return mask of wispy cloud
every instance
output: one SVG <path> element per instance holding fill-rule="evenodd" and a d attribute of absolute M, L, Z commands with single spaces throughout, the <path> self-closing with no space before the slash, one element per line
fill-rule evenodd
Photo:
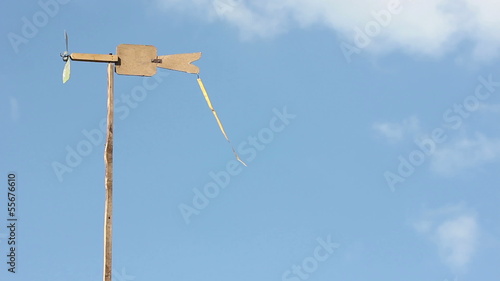
<path fill-rule="evenodd" d="M 456 269 L 465 267 L 470 261 L 475 251 L 478 228 L 475 217 L 471 215 L 462 215 L 455 218 L 445 221 L 436 229 L 435 238 L 442 258 L 448 265 Z"/>
<path fill-rule="evenodd" d="M 476 168 L 487 163 L 500 159 L 500 139 L 494 139 L 488 138 L 481 134 L 477 133 L 475 136 L 470 138 L 463 135 L 449 143 L 443 144 L 438 147 L 432 156 L 430 167 L 431 171 L 443 176 L 453 176 L 463 171 Z"/>
<path fill-rule="evenodd" d="M 376 131 L 380 135 L 385 138 L 390 142 L 397 142 L 401 141 L 406 137 L 414 137 L 420 133 L 420 122 L 418 118 L 414 116 L 405 119 L 401 122 L 376 122 L 372 125 L 372 129 Z"/>
<path fill-rule="evenodd" d="M 438 253 L 441 260 L 446 265 L 455 273 L 464 273 L 473 258 L 479 243 L 479 235 L 480 231 L 475 212 L 467 208 L 463 204 L 441 207 L 433 210 L 429 209 L 424 211 L 420 219 L 416 221 L 413 225 L 416 231 L 423 235 L 437 246 Z"/>
<path fill-rule="evenodd" d="M 398 49 L 411 53 L 438 56 L 454 49 L 462 42 L 472 43 L 470 55 L 479 60 L 487 60 L 498 56 L 500 48 L 500 33 L 495 31 L 500 24 L 500 3 L 495 0 L 463 0 L 459 1 L 445 0 L 414 1 L 408 0 L 354 0 L 350 1 L 338 0 L 278 0 L 256 1 L 232 0 L 157 0 L 163 7 L 168 7 L 167 11 L 178 12 L 180 11 L 210 20 L 221 20 L 238 28 L 242 38 L 268 37 L 283 33 L 293 28 L 305 28 L 315 25 L 325 26 L 333 30 L 346 39 L 352 38 L 356 27 L 363 28 L 366 23 L 374 20 L 373 14 L 387 8 L 390 3 L 397 2 L 402 8 L 400 16 L 394 18 L 389 26 L 384 28 L 384 34 L 369 46 L 373 50 L 385 50 Z M 224 13 L 216 12 L 223 7 Z"/>

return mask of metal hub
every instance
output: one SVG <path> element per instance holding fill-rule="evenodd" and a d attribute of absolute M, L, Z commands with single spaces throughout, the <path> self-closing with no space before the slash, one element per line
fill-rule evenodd
<path fill-rule="evenodd" d="M 60 56 L 61 56 L 63 61 L 65 62 L 68 61 L 69 57 L 69 54 L 61 53 Z"/>

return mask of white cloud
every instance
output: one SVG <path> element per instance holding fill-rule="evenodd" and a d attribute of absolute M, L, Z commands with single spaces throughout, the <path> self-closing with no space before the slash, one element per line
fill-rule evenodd
<path fill-rule="evenodd" d="M 420 123 L 418 118 L 414 116 L 406 119 L 399 123 L 391 122 L 377 122 L 372 125 L 372 129 L 373 129 L 379 134 L 386 138 L 391 142 L 397 142 L 402 141 L 405 137 L 409 135 L 412 137 L 419 134 L 421 130 L 420 127 Z"/>
<path fill-rule="evenodd" d="M 476 168 L 487 163 L 495 161 L 500 158 L 500 139 L 491 139 L 479 134 L 472 138 L 469 138 L 465 136 L 461 136 L 452 142 L 439 145 L 438 147 L 432 156 L 430 167 L 432 171 L 444 176 L 453 176 L 465 170 Z"/>
<path fill-rule="evenodd" d="M 436 243 L 439 247 L 440 255 L 447 264 L 455 268 L 463 268 L 470 262 L 471 258 L 475 251 L 476 246 L 477 232 L 478 232 L 476 220 L 474 216 L 465 214 L 467 215 L 462 215 L 444 222 L 436 229 L 435 237 Z"/>
<path fill-rule="evenodd" d="M 432 210 L 427 210 L 423 213 L 422 218 L 415 222 L 413 226 L 417 232 L 423 235 L 436 245 L 441 261 L 456 273 L 462 273 L 466 271 L 468 265 L 472 260 L 479 242 L 479 227 L 475 213 L 471 210 L 466 208 L 462 205 L 454 205 Z"/>
<path fill-rule="evenodd" d="M 500 2 L 496 0 L 428 0 L 424 1 L 400 0 L 401 12 L 392 15 L 389 23 L 367 48 L 373 50 L 386 50 L 399 49 L 411 53 L 438 56 L 455 48 L 461 42 L 472 43 L 471 55 L 478 60 L 486 60 L 499 56 L 500 34 L 496 29 L 500 24 Z M 355 26 L 363 29 L 366 24 L 374 19 L 372 12 L 377 12 L 387 8 L 390 3 L 398 0 L 267 0 L 263 1 L 227 0 L 157 0 L 170 11 L 180 11 L 210 20 L 221 20 L 238 28 L 242 38 L 270 37 L 287 31 L 292 28 L 306 28 L 313 25 L 325 26 L 337 32 L 348 43 L 352 44 Z"/>

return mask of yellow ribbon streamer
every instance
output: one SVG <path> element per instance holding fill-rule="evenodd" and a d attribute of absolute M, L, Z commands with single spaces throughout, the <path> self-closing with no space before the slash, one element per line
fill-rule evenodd
<path fill-rule="evenodd" d="M 216 120 L 221 131 L 225 138 L 230 144 L 233 152 L 237 160 L 245 166 L 247 166 L 247 164 L 243 161 L 242 161 L 234 148 L 231 143 L 218 116 L 214 108 L 213 107 L 203 83 L 200 77 L 198 75 L 197 81 L 202 92 L 204 96 L 208 106 L 211 110 Z"/>

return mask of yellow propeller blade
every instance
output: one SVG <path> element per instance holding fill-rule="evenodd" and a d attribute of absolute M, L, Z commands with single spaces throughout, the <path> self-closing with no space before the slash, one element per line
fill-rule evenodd
<path fill-rule="evenodd" d="M 212 112 L 216 120 L 221 131 L 225 138 L 231 145 L 232 150 L 237 160 L 245 166 L 247 166 L 247 164 L 243 161 L 242 161 L 232 145 L 228 137 L 220 120 L 214 108 L 213 107 L 207 92 L 201 78 L 198 77 L 197 80 L 200 88 L 204 96 L 208 106 Z"/>
<path fill-rule="evenodd" d="M 70 60 L 69 57 L 65 64 L 63 71 L 62 80 L 63 78 L 63 83 L 66 83 L 70 78 Z"/>

